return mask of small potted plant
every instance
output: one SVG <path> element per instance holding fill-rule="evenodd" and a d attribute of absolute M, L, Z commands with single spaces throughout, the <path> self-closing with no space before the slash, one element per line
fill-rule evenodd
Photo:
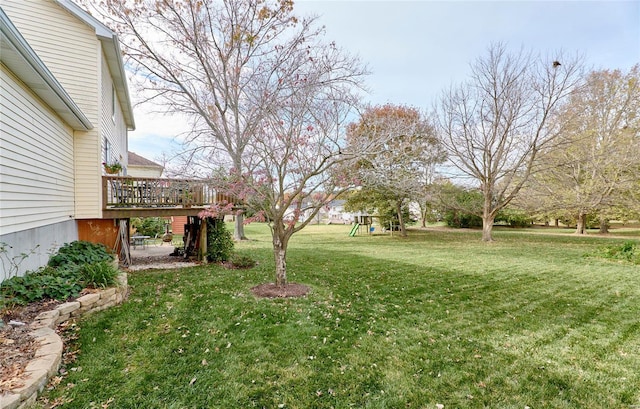
<path fill-rule="evenodd" d="M 115 163 L 109 164 L 103 161 L 103 166 L 107 174 L 115 174 L 119 173 L 122 169 L 122 165 L 118 162 L 113 162 Z"/>

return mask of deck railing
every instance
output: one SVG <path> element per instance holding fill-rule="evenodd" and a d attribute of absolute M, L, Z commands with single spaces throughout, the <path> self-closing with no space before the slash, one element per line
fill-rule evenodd
<path fill-rule="evenodd" d="M 212 183 L 204 180 L 174 179 L 142 178 L 115 176 L 103 176 L 103 209 L 146 208 L 172 208 L 204 207 L 216 202 L 216 191 Z"/>

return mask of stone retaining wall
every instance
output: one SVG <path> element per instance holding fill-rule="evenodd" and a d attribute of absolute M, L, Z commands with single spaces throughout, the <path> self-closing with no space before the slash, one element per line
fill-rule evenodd
<path fill-rule="evenodd" d="M 122 303 L 126 296 L 128 288 L 126 272 L 122 272 L 118 278 L 119 283 L 118 287 L 104 289 L 98 292 L 85 295 L 74 301 L 58 305 L 55 309 L 40 313 L 29 326 L 34 331 L 30 333 L 40 345 L 35 354 L 34 358 L 27 366 L 25 370 L 26 377 L 23 381 L 24 385 L 13 389 L 7 393 L 0 395 L 0 409 L 26 409 L 36 401 L 38 393 L 42 391 L 48 380 L 56 374 L 62 359 L 63 343 L 59 335 L 55 332 L 55 328 L 68 319 L 103 310 Z"/>

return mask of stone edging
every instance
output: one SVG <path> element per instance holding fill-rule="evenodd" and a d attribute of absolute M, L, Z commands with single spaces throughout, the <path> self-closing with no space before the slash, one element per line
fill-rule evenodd
<path fill-rule="evenodd" d="M 51 377 L 57 373 L 61 362 L 63 350 L 63 343 L 61 337 L 54 331 L 57 326 L 71 318 L 75 318 L 91 313 L 103 310 L 122 303 L 126 296 L 128 287 L 126 272 L 121 272 L 118 278 L 119 285 L 80 297 L 74 301 L 58 305 L 55 309 L 40 313 L 29 326 L 33 331 L 29 333 L 40 345 L 35 354 L 34 359 L 30 361 L 25 370 L 26 377 L 23 386 L 15 388 L 8 392 L 0 395 L 0 409 L 25 409 L 35 402 L 38 395 L 43 389 Z"/>

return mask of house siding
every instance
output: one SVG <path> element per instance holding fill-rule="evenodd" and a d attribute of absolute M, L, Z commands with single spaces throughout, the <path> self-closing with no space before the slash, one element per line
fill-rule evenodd
<path fill-rule="evenodd" d="M 29 44 L 92 123 L 97 124 L 99 113 L 98 108 L 98 84 L 99 62 L 101 55 L 99 48 L 99 42 L 93 30 L 50 0 L 0 0 L 0 4 Z"/>
<path fill-rule="evenodd" d="M 94 124 L 100 124 L 101 110 L 100 73 L 102 56 L 101 45 L 95 34 L 94 30 L 50 0 L 0 0 L 0 4 L 32 48 L 86 116 Z M 102 218 L 101 181 L 101 146 L 100 129 L 97 127 L 90 131 L 75 131 L 74 136 L 74 152 L 75 206 L 74 213 L 76 218 Z M 34 24 L 34 22 L 46 22 L 46 24 Z"/>
<path fill-rule="evenodd" d="M 101 142 L 106 138 L 111 142 L 112 152 L 112 157 L 108 159 L 109 162 L 118 161 L 126 171 L 127 163 L 127 148 L 128 144 L 127 135 L 127 128 L 125 124 L 123 112 L 117 96 L 113 102 L 114 95 L 113 90 L 114 84 L 105 59 L 103 57 L 101 65 L 101 89 L 102 111 L 100 127 L 102 134 Z M 113 103 L 115 103 L 115 115 L 113 111 Z"/>
<path fill-rule="evenodd" d="M 0 159 L 0 235 L 69 220 L 74 217 L 73 133 L 72 129 L 66 124 L 8 70 L 0 64 L 0 125 L 2 129 Z"/>
<path fill-rule="evenodd" d="M 152 167 L 146 167 L 129 165 L 128 170 L 128 175 L 133 177 L 144 178 L 161 178 L 162 168 Z"/>
<path fill-rule="evenodd" d="M 16 271 L 5 264 L 0 271 L 0 281 L 17 274 L 21 275 L 28 270 L 34 270 L 47 262 L 50 250 L 55 249 L 63 244 L 77 239 L 77 228 L 74 219 L 73 130 L 4 66 L 0 64 L 0 147 L 0 232 L 0 242 L 6 243 L 4 259 L 20 258 L 20 254 L 29 254 Z"/>

